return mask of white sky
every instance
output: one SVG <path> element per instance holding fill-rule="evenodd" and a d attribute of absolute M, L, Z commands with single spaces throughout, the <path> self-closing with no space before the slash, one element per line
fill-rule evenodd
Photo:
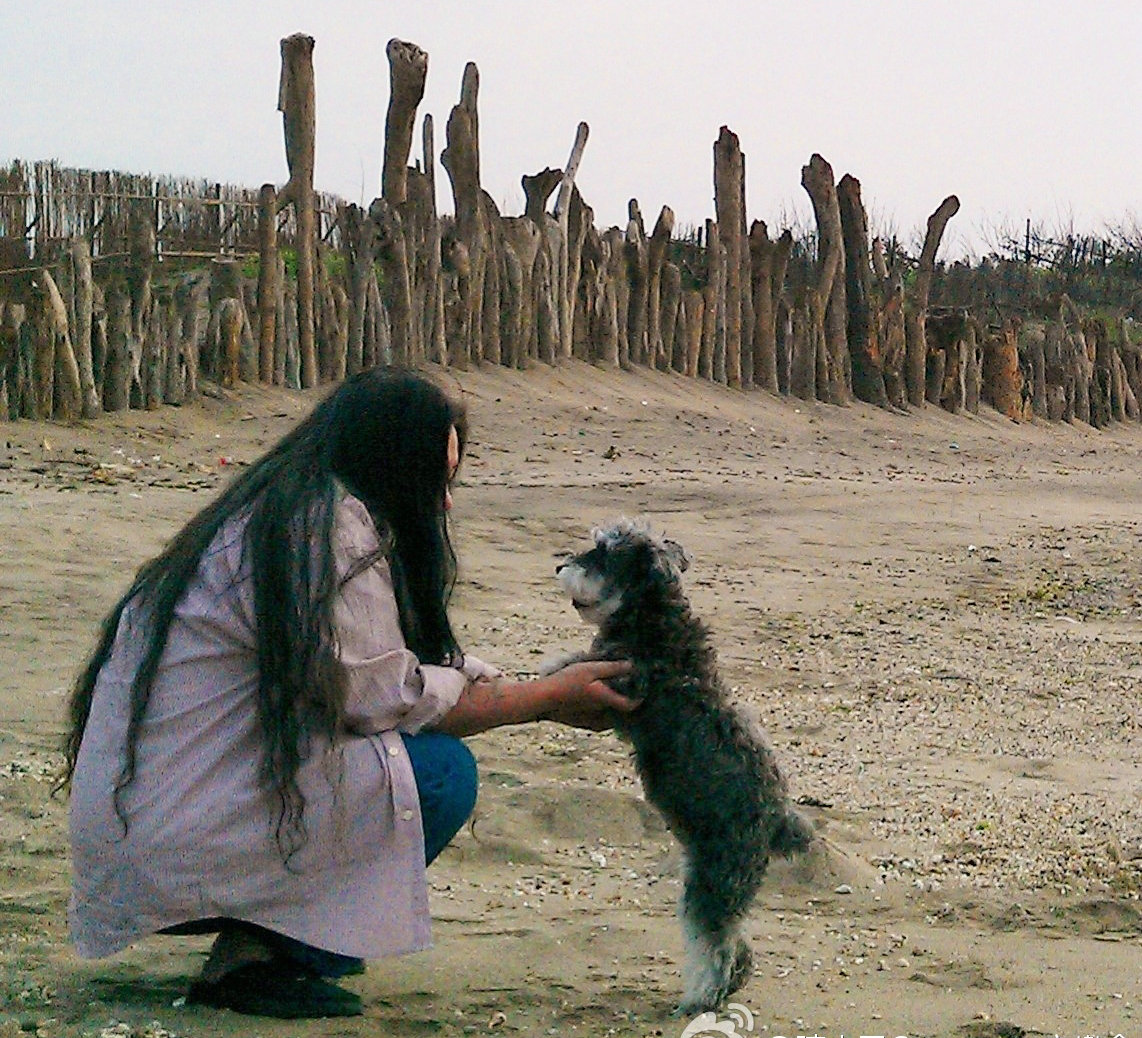
<path fill-rule="evenodd" d="M 912 241 L 942 197 L 956 192 L 963 206 L 944 239 L 949 254 L 977 249 L 998 224 L 1021 228 L 1028 215 L 1047 228 L 1096 232 L 1142 213 L 1142 1 L 911 0 L 660 0 L 564 0 L 407 0 L 402 4 L 347 0 L 27 0 L 0 0 L 0 160 L 53 158 L 78 167 L 198 176 L 252 186 L 287 179 L 280 116 L 276 109 L 281 37 L 300 31 L 316 37 L 317 187 L 366 204 L 378 192 L 389 75 L 384 46 L 392 36 L 414 42 L 429 53 L 428 87 L 420 112 L 434 115 L 438 153 L 466 60 L 478 64 L 483 185 L 507 215 L 523 212 L 520 175 L 564 164 L 580 119 L 592 129 L 577 183 L 601 227 L 625 223 L 627 199 L 637 197 L 648 225 L 668 203 L 682 226 L 713 216 L 712 146 L 723 123 L 738 133 L 747 161 L 747 216 L 779 229 L 784 213 L 810 219 L 799 170 L 814 151 L 860 179 L 873 226 Z M 438 165 L 442 210 L 452 209 L 448 177 Z"/>

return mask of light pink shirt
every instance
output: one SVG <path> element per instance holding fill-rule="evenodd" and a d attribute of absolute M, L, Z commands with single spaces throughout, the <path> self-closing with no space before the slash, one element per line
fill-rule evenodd
<path fill-rule="evenodd" d="M 138 736 L 136 777 L 120 797 L 129 824 L 125 835 L 111 798 L 124 758 L 130 686 L 143 647 L 132 610 L 124 612 L 112 652 L 100 674 L 70 793 L 73 885 L 69 919 L 77 951 L 84 957 L 107 956 L 148 934 L 179 923 L 214 917 L 241 918 L 337 953 L 370 959 L 417 950 L 430 944 L 422 828 L 415 779 L 400 736 L 432 725 L 452 708 L 469 679 L 498 672 L 470 656 L 462 669 L 421 664 L 403 643 L 388 565 L 382 560 L 345 583 L 334 610 L 340 657 L 348 675 L 347 731 L 327 755 L 325 741 L 317 741 L 297 777 L 305 802 L 306 843 L 286 864 L 274 836 L 278 802 L 259 779 L 262 757 L 255 698 L 257 675 L 252 582 L 242 560 L 242 522 L 226 525 L 206 553 L 177 611 Z M 367 511 L 358 499 L 343 494 L 335 512 L 335 554 L 339 574 L 376 549 L 379 540 Z"/>

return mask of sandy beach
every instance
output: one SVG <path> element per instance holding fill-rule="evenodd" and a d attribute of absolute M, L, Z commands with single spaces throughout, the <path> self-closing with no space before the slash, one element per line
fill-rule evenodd
<path fill-rule="evenodd" d="M 454 610 L 465 646 L 513 674 L 533 674 L 543 660 L 590 639 L 553 579 L 555 558 L 586 543 L 591 526 L 621 515 L 643 515 L 692 555 L 685 583 L 696 610 L 711 626 L 722 672 L 740 704 L 759 713 L 797 798 L 822 836 L 810 857 L 774 865 L 748 924 L 756 973 L 735 999 L 751 1016 L 715 1034 L 1012 1038 L 1021 1034 L 1127 1036 L 1142 1034 L 1142 554 L 1142 427 L 1014 423 L 989 410 L 977 416 L 807 404 L 646 371 L 604 372 L 576 362 L 557 369 L 442 373 L 468 400 L 473 433 L 452 513 L 461 574 Z M 681 990 L 677 854 L 616 737 L 539 724 L 472 738 L 483 782 L 474 819 L 430 871 L 435 945 L 428 953 L 382 962 L 345 982 L 367 1002 L 362 1019 L 293 1024 L 187 1007 L 181 997 L 201 966 L 209 938 L 153 938 L 108 961 L 81 962 L 68 945 L 65 916 L 69 879 L 65 803 L 49 798 L 67 689 L 95 636 L 97 623 L 142 563 L 232 476 L 310 410 L 319 394 L 245 387 L 178 408 L 121 413 L 76 426 L 23 422 L 0 426 L 0 1036 L 121 1038 L 359 1035 L 679 1036 L 688 1022 L 669 1016 Z"/>

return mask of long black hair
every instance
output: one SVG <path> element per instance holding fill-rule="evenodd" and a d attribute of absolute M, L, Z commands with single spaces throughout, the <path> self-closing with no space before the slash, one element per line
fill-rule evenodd
<path fill-rule="evenodd" d="M 145 619 L 145 646 L 132 686 L 125 763 L 114 792 L 121 821 L 120 795 L 135 777 L 137 737 L 176 609 L 209 546 L 229 519 L 246 515 L 242 568 L 251 574 L 254 592 L 258 673 L 258 711 L 264 745 L 263 778 L 279 799 L 278 840 L 289 853 L 304 841 L 304 800 L 295 778 L 313 735 L 336 736 L 343 718 L 346 688 L 337 657 L 332 611 L 339 582 L 331 543 L 338 481 L 367 507 L 390 565 L 405 644 L 425 663 L 449 663 L 460 652 L 446 610 L 456 577 L 456 561 L 448 534 L 445 499 L 449 478 L 447 454 L 451 430 L 456 428 L 462 454 L 468 429 L 463 406 L 422 373 L 396 368 L 375 368 L 349 378 L 184 527 L 161 554 L 141 566 L 131 586 L 103 621 L 99 641 L 72 689 L 60 789 L 70 788 L 100 671 L 109 656 L 125 609 Z"/>

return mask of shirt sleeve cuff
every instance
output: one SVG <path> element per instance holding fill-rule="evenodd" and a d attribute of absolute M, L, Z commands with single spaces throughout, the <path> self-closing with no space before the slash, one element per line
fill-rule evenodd
<path fill-rule="evenodd" d="M 406 712 L 399 726 L 401 730 L 413 734 L 437 722 L 453 708 L 470 680 L 464 671 L 444 666 L 422 664 L 419 668 L 423 682 L 423 690 L 413 706 Z"/>

